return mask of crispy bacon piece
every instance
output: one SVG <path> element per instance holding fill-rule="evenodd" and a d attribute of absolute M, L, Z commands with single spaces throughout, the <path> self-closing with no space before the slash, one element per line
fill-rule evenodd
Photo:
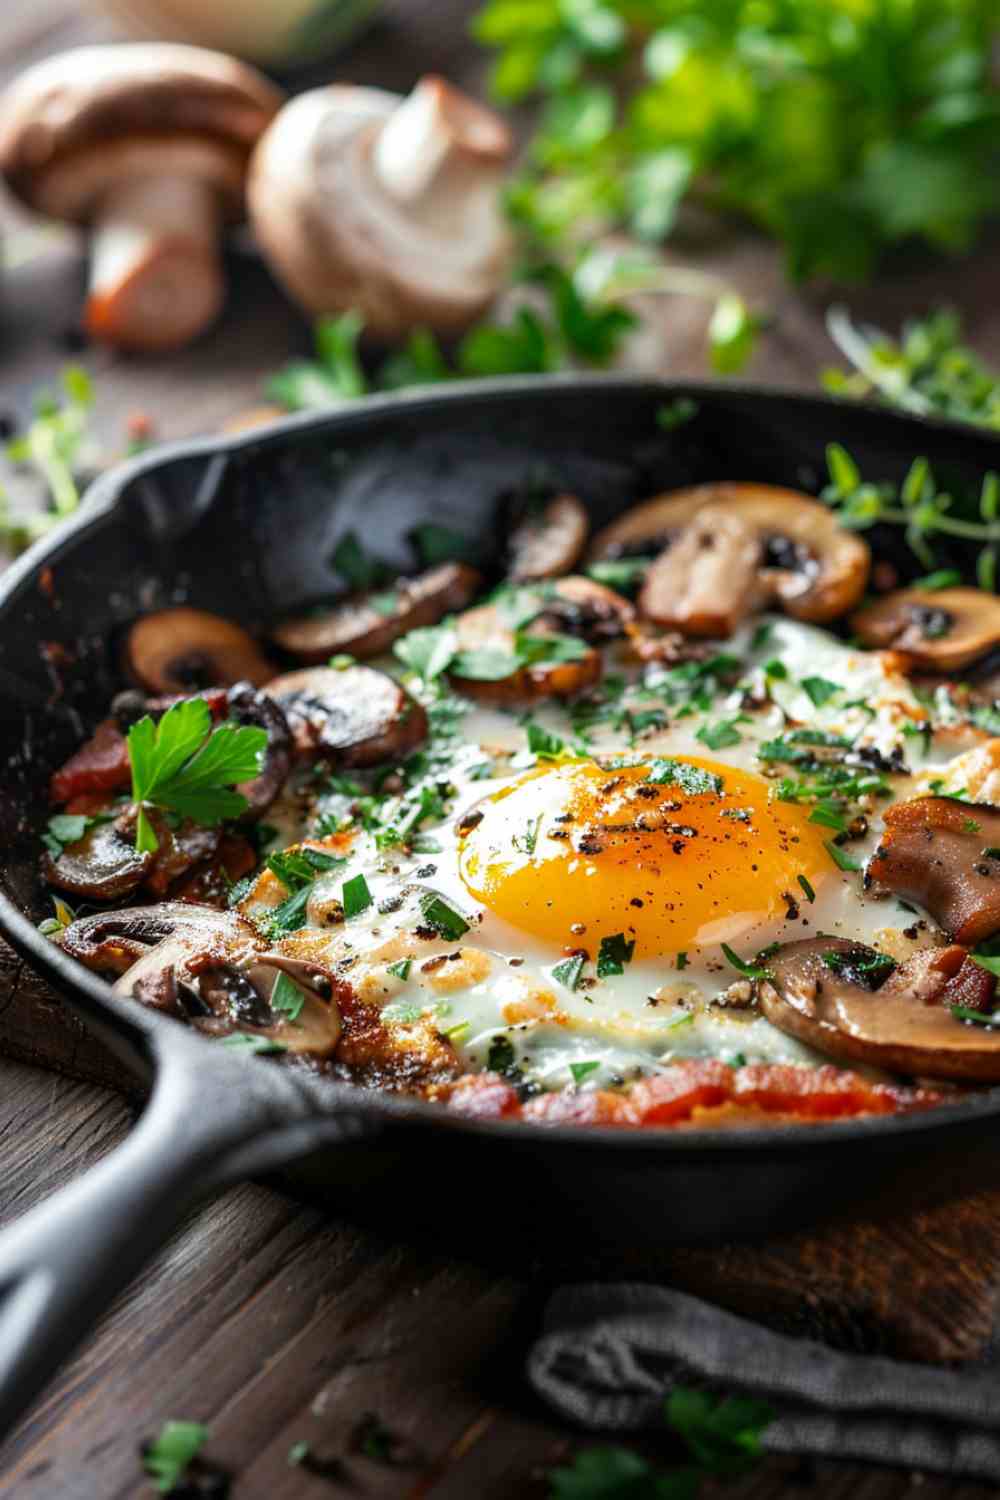
<path fill-rule="evenodd" d="M 467 1075 L 457 1080 L 448 1093 L 447 1106 L 451 1111 L 473 1118 L 486 1119 L 517 1118 L 521 1112 L 521 1104 L 515 1089 L 497 1073 L 486 1073 Z"/>
<path fill-rule="evenodd" d="M 50 779 L 50 799 L 55 804 L 63 804 L 82 794 L 105 793 L 126 789 L 130 785 L 131 773 L 126 741 L 113 717 L 99 723 L 92 737 L 82 745 Z"/>
<path fill-rule="evenodd" d="M 566 1090 L 562 1092 L 543 1093 L 527 1101 L 523 1107 L 522 1116 L 525 1120 L 550 1124 L 612 1126 L 636 1125 L 640 1123 L 639 1117 L 628 1095 L 603 1090 L 581 1091 Z"/>
<path fill-rule="evenodd" d="M 666 1125 L 689 1118 L 695 1109 L 711 1107 L 725 1102 L 732 1092 L 733 1070 L 721 1061 L 708 1059 L 676 1063 L 664 1072 L 638 1082 L 631 1091 L 630 1098 L 643 1124 Z"/>

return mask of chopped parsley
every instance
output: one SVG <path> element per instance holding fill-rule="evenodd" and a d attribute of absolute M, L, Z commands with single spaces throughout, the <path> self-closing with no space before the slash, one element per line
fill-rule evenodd
<path fill-rule="evenodd" d="M 526 732 L 529 750 L 541 759 L 557 759 L 565 753 L 566 747 L 565 741 L 557 735 L 534 723 L 528 723 Z"/>
<path fill-rule="evenodd" d="M 826 703 L 837 693 L 841 691 L 840 685 L 828 679 L 818 676 L 811 676 L 801 680 L 800 685 L 814 706 L 821 707 Z"/>
<path fill-rule="evenodd" d="M 657 758 L 652 761 L 645 780 L 651 783 L 661 785 L 675 785 L 688 794 L 720 794 L 724 785 L 724 780 L 721 776 L 707 771 L 700 767 L 676 760 Z"/>
<path fill-rule="evenodd" d="M 1000 977 L 1000 956 L 993 956 L 977 952 L 973 952 L 970 956 L 975 964 L 995 976 Z"/>
<path fill-rule="evenodd" d="M 412 963 L 412 959 L 406 958 L 387 965 L 387 972 L 402 981 L 406 981 L 410 974 Z"/>
<path fill-rule="evenodd" d="M 571 992 L 576 990 L 581 976 L 585 959 L 580 953 L 555 965 L 551 971 L 552 978 Z"/>
<path fill-rule="evenodd" d="M 600 1061 L 585 1061 L 583 1062 L 571 1062 L 568 1066 L 574 1082 L 577 1086 L 585 1079 L 599 1069 L 601 1065 Z"/>
<path fill-rule="evenodd" d="M 276 907 L 253 917 L 255 923 L 265 937 L 272 941 L 300 928 L 305 924 L 309 899 L 312 892 L 312 885 L 308 884 L 303 886 Z"/>
<path fill-rule="evenodd" d="M 432 682 L 444 673 L 458 652 L 458 638 L 454 629 L 446 624 L 411 630 L 394 643 L 393 650 L 397 658 L 408 668 L 426 682 Z"/>
<path fill-rule="evenodd" d="M 713 724 L 705 724 L 696 732 L 696 738 L 712 749 L 719 749 L 733 746 L 741 742 L 741 735 L 735 726 L 743 720 L 744 716 L 738 715 L 731 718 L 718 721 Z"/>
<path fill-rule="evenodd" d="M 640 584 L 654 559 L 646 556 L 602 560 L 592 563 L 587 569 L 587 575 L 596 581 L 621 593 L 630 594 L 634 593 Z"/>
<path fill-rule="evenodd" d="M 55 815 L 48 820 L 46 833 L 42 835 L 42 842 L 55 860 L 61 855 L 65 846 L 74 844 L 83 838 L 90 828 L 111 821 L 113 816 L 109 814 L 86 815 L 61 813 Z"/>
<path fill-rule="evenodd" d="M 887 977 L 897 967 L 896 962 L 890 955 L 875 953 L 869 958 L 858 958 L 849 952 L 845 953 L 834 949 L 821 953 L 822 962 L 835 973 L 842 975 L 854 974 L 873 980 L 876 984 Z"/>
<path fill-rule="evenodd" d="M 372 897 L 364 874 L 358 874 L 343 884 L 342 896 L 345 919 L 350 919 L 362 913 L 372 905 Z"/>
<path fill-rule="evenodd" d="M 763 669 L 766 676 L 773 679 L 781 680 L 788 678 L 788 670 L 784 663 L 778 658 L 772 658 L 764 664 Z"/>
<path fill-rule="evenodd" d="M 449 940 L 456 940 L 469 930 L 469 925 L 460 914 L 452 908 L 438 895 L 428 892 L 421 899 L 421 909 L 423 917 L 427 924 L 443 937 Z"/>
<path fill-rule="evenodd" d="M 727 943 L 721 943 L 722 951 L 728 963 L 747 978 L 758 980 L 772 978 L 772 971 L 758 963 L 749 963 L 741 958 L 735 952 Z"/>
<path fill-rule="evenodd" d="M 982 1013 L 965 1006 L 954 1004 L 949 1007 L 952 1017 L 958 1020 L 979 1025 L 983 1027 L 993 1029 L 1000 1026 L 1000 1010 L 989 1013 Z"/>
<path fill-rule="evenodd" d="M 676 967 L 678 971 L 684 970 L 687 966 L 688 962 L 688 956 L 686 951 L 679 951 L 676 956 Z"/>
<path fill-rule="evenodd" d="M 862 868 L 862 864 L 833 841 L 824 841 L 824 846 L 834 862 L 842 870 L 846 872 L 859 872 Z"/>
<path fill-rule="evenodd" d="M 535 852 L 541 824 L 544 815 L 540 813 L 535 819 L 529 821 L 525 828 L 524 835 L 513 835 L 511 839 L 512 846 L 517 850 L 530 856 Z"/>
<path fill-rule="evenodd" d="M 305 999 L 304 993 L 294 982 L 287 973 L 281 971 L 278 975 L 272 990 L 269 1003 L 272 1011 L 293 1023 L 297 1021 L 303 1007 Z"/>
<path fill-rule="evenodd" d="M 962 826 L 963 832 L 974 833 L 981 831 L 981 825 L 977 821 L 970 817 L 963 818 Z"/>
<path fill-rule="evenodd" d="M 618 933 L 611 936 L 602 937 L 600 944 L 597 962 L 597 978 L 603 978 L 623 974 L 625 965 L 632 961 L 635 945 L 635 940 L 626 941 L 623 933 Z"/>
<path fill-rule="evenodd" d="M 499 1035 L 492 1038 L 487 1057 L 487 1066 L 488 1070 L 504 1075 L 509 1073 L 514 1069 L 516 1064 L 514 1048 L 508 1037 L 504 1035 Z"/>
<path fill-rule="evenodd" d="M 797 876 L 797 882 L 810 903 L 815 902 L 815 890 L 807 878 L 803 873 Z"/>
<path fill-rule="evenodd" d="M 309 1458 L 311 1451 L 311 1444 L 306 1440 L 299 1440 L 290 1447 L 287 1454 L 287 1464 L 293 1467 L 302 1465 Z"/>
<path fill-rule="evenodd" d="M 202 1449 L 209 1435 L 207 1427 L 200 1423 L 183 1420 L 169 1420 L 164 1423 L 157 1437 L 143 1446 L 142 1455 L 143 1468 L 161 1494 L 169 1494 L 180 1487 L 189 1466 Z"/>
<path fill-rule="evenodd" d="M 291 893 L 313 882 L 318 875 L 337 869 L 347 863 L 343 857 L 332 855 L 307 847 L 277 852 L 269 856 L 266 862 L 268 868 Z"/>
<path fill-rule="evenodd" d="M 384 580 L 389 572 L 385 564 L 366 553 L 356 533 L 352 530 L 345 533 L 339 542 L 330 560 L 331 567 L 345 580 L 352 589 L 359 591 L 371 588 Z"/>

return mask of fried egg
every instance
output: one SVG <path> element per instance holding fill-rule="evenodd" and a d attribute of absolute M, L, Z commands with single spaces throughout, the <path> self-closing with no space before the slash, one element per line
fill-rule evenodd
<path fill-rule="evenodd" d="M 438 727 L 419 774 L 375 818 L 358 815 L 358 790 L 335 779 L 308 794 L 308 815 L 301 821 L 301 799 L 277 818 L 276 848 L 297 835 L 337 849 L 346 863 L 314 881 L 304 925 L 285 944 L 339 967 L 415 1055 L 450 1047 L 464 1070 L 512 1068 L 535 1089 L 608 1086 L 653 1073 L 680 1057 L 718 1057 L 731 1061 L 822 1062 L 827 1060 L 768 1024 L 748 1003 L 756 956 L 775 944 L 818 935 L 850 936 L 902 957 L 939 936 L 900 903 L 867 900 L 858 871 L 878 839 L 884 805 L 907 792 L 908 772 L 939 775 L 968 743 L 928 733 L 928 709 L 884 655 L 855 650 L 824 632 L 781 617 L 747 629 L 724 646 L 737 683 L 721 689 L 704 667 L 688 675 L 696 687 L 678 694 L 677 668 L 630 669 L 610 653 L 597 711 L 546 703 L 527 724 L 513 713 L 458 703 L 438 687 L 406 679 L 437 714 Z M 814 744 L 844 747 L 858 779 L 861 815 L 848 844 L 820 801 L 795 791 L 796 754 Z M 344 884 L 360 875 L 369 901 L 344 919 Z M 260 881 L 243 908 L 258 918 L 267 896 Z"/>

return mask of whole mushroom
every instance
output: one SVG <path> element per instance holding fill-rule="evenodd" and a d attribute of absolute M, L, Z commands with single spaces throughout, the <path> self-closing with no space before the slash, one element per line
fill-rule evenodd
<path fill-rule="evenodd" d="M 253 146 L 280 106 L 284 95 L 256 71 L 226 55 L 186 45 L 141 43 L 78 48 L 48 59 L 24 72 L 0 102 L 0 169 L 10 189 L 29 207 L 44 216 L 92 228 L 90 281 L 84 317 L 87 332 L 99 341 L 134 350 L 165 350 L 185 344 L 214 321 L 225 293 L 218 245 L 222 224 L 243 219 L 245 170 Z"/>
<path fill-rule="evenodd" d="M 500 203 L 500 190 L 513 145 L 508 128 L 496 114 L 439 77 L 428 76 L 405 99 L 382 90 L 337 84 L 302 94 L 286 106 L 262 138 L 252 160 L 248 188 L 249 211 L 257 239 L 286 290 L 313 316 L 358 308 L 370 333 L 389 341 L 420 325 L 445 335 L 460 332 L 486 310 L 502 284 L 512 250 Z"/>

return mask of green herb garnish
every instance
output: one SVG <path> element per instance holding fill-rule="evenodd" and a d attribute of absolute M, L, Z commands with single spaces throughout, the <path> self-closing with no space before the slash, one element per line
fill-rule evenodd
<path fill-rule="evenodd" d="M 800 685 L 815 707 L 822 707 L 832 697 L 841 690 L 840 685 L 828 679 L 818 676 L 811 676 L 801 680 Z"/>
<path fill-rule="evenodd" d="M 224 724 L 212 730 L 210 710 L 202 698 L 191 698 L 171 706 L 157 724 L 147 715 L 131 727 L 127 740 L 132 772 L 132 799 L 138 809 L 136 845 L 137 851 L 155 853 L 159 844 L 145 809 L 150 804 L 209 827 L 240 815 L 247 807 L 246 798 L 232 787 L 258 776 L 268 737 L 264 729 Z"/>
<path fill-rule="evenodd" d="M 955 1019 L 988 1028 L 994 1028 L 1000 1025 L 1000 1010 L 989 1013 L 982 1013 L 962 1005 L 952 1004 L 949 1008 L 952 1015 Z"/>
<path fill-rule="evenodd" d="M 165 1422 L 156 1438 L 144 1446 L 142 1454 L 143 1468 L 161 1494 L 169 1494 L 180 1486 L 190 1464 L 201 1450 L 208 1438 L 208 1428 L 202 1424 L 193 1421 L 172 1420 Z"/>
<path fill-rule="evenodd" d="M 427 892 L 421 899 L 420 905 L 423 917 L 426 923 L 443 937 L 449 940 L 456 940 L 469 930 L 469 925 L 461 915 L 449 906 L 441 897 Z"/>
<path fill-rule="evenodd" d="M 372 897 L 364 874 L 359 874 L 342 884 L 342 899 L 345 918 L 350 919 L 360 914 L 372 905 Z"/>
<path fill-rule="evenodd" d="M 722 951 L 728 963 L 746 977 L 755 980 L 772 979 L 772 971 L 766 967 L 759 964 L 749 963 L 741 958 L 735 952 L 727 943 L 721 943 Z"/>
<path fill-rule="evenodd" d="M 683 791 L 691 795 L 706 794 L 720 794 L 724 785 L 724 778 L 687 762 L 657 758 L 651 762 L 646 780 L 654 784 L 679 786 Z"/>
<path fill-rule="evenodd" d="M 584 965 L 584 959 L 582 955 L 578 954 L 572 957 L 562 961 L 553 967 L 551 971 L 552 978 L 567 989 L 573 992 L 577 989 Z"/>
<path fill-rule="evenodd" d="M 412 960 L 407 958 L 391 963 L 387 967 L 387 972 L 400 980 L 405 982 L 408 978 L 411 970 Z"/>
<path fill-rule="evenodd" d="M 729 747 L 741 743 L 741 736 L 735 726 L 742 721 L 743 715 L 738 715 L 732 718 L 704 725 L 696 732 L 696 738 L 712 749 L 719 749 Z"/>
<path fill-rule="evenodd" d="M 848 872 L 859 872 L 863 866 L 833 841 L 825 841 L 824 846 L 831 857 L 841 870 Z"/>
<path fill-rule="evenodd" d="M 632 960 L 635 946 L 635 940 L 626 941 L 623 933 L 618 933 L 611 936 L 602 937 L 600 944 L 597 962 L 597 978 L 603 978 L 623 974 L 625 965 Z"/>
<path fill-rule="evenodd" d="M 601 1067 L 600 1061 L 587 1061 L 583 1062 L 571 1062 L 568 1066 L 574 1082 L 577 1086 L 585 1079 Z"/>
<path fill-rule="evenodd" d="M 809 902 L 812 903 L 815 901 L 815 890 L 805 875 L 800 874 L 796 877 L 799 885 Z"/>

